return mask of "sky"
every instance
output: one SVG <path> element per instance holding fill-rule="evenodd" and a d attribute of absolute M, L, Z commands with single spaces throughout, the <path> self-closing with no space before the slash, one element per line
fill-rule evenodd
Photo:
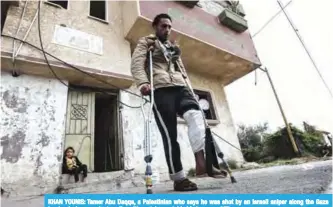
<path fill-rule="evenodd" d="M 268 68 L 288 122 L 296 126 L 302 127 L 303 120 L 319 129 L 333 133 L 333 98 L 325 86 L 287 19 L 282 11 L 263 31 L 255 36 L 253 40 L 262 64 Z M 333 0 L 319 0 L 315 1 L 301 0 L 293 0 L 285 10 L 298 30 L 330 89 L 333 91 L 333 24 L 329 16 L 333 7 Z M 270 84 L 265 73 L 257 70 L 257 85 L 255 85 L 255 73 L 253 72 L 239 79 L 226 87 L 226 93 L 234 123 L 239 124 L 252 125 L 268 122 L 271 131 L 284 126 L 284 123 Z M 280 8 L 276 0 L 241 0 L 240 2 L 243 6 L 245 11 L 250 33 L 255 34 Z M 291 0 L 281 0 L 284 6 Z"/>

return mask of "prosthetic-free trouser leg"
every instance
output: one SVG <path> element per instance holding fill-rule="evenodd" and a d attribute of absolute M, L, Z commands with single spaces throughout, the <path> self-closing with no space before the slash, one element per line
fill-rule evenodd
<path fill-rule="evenodd" d="M 177 114 L 179 107 L 178 101 L 179 93 L 179 88 L 175 87 L 168 88 L 155 89 L 155 102 L 154 113 L 156 122 L 162 137 L 165 155 L 166 161 L 169 169 L 170 179 L 175 182 L 174 189 L 177 191 L 186 191 L 197 190 L 197 185 L 186 179 L 181 160 L 181 153 L 179 144 L 177 140 Z"/>

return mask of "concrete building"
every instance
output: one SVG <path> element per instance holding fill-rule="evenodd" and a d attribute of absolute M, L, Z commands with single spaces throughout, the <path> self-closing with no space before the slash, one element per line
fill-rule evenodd
<path fill-rule="evenodd" d="M 89 172 L 103 173 L 131 171 L 137 173 L 143 173 L 145 168 L 143 148 L 144 144 L 143 117 L 140 109 L 123 106 L 120 102 L 133 106 L 140 106 L 142 99 L 117 88 L 123 89 L 139 94 L 133 82 L 130 70 L 131 54 L 138 38 L 152 33 L 151 20 L 159 13 L 167 13 L 172 16 L 174 33 L 182 49 L 182 58 L 193 86 L 200 98 L 209 102 L 209 109 L 205 111 L 209 123 L 214 131 L 234 145 L 240 148 L 225 92 L 224 87 L 252 71 L 260 65 L 253 42 L 248 31 L 241 6 L 237 10 L 238 15 L 226 9 L 227 5 L 220 1 L 187 3 L 168 1 L 98 1 L 45 1 L 41 4 L 40 17 L 40 29 L 44 50 L 60 59 L 55 59 L 47 55 L 50 64 L 60 80 L 56 78 L 46 63 L 43 53 L 32 46 L 16 41 L 13 48 L 13 39 L 2 36 L 1 41 L 1 170 L 1 185 L 5 190 L 27 194 L 38 189 L 48 192 L 58 186 L 61 173 L 63 150 L 68 146 L 74 147 L 81 161 L 88 165 Z M 18 1 L 6 7 L 2 29 L 2 34 L 24 40 L 39 48 L 41 47 L 38 29 L 38 1 Z M 154 121 L 152 134 L 153 160 L 153 169 L 162 176 L 168 173 L 161 138 Z M 179 117 L 179 141 L 182 151 L 182 160 L 186 171 L 194 167 L 194 159 L 187 135 L 187 129 L 183 120 Z M 242 162 L 243 158 L 241 152 L 221 140 L 217 139 L 227 158 Z M 70 64 L 85 72 L 73 69 Z"/>

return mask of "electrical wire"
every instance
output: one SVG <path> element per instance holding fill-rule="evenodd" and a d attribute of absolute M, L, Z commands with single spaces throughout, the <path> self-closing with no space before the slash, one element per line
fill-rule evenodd
<path fill-rule="evenodd" d="M 220 136 L 214 132 L 212 130 L 212 134 L 216 136 L 231 146 L 240 151 L 242 151 L 242 150 L 232 144 Z"/>
<path fill-rule="evenodd" d="M 131 92 L 124 89 L 120 89 L 120 88 L 114 85 L 100 79 L 91 75 L 88 72 L 89 76 L 95 77 L 94 78 L 97 80 L 107 85 L 109 85 L 118 89 L 122 91 L 124 91 L 136 96 L 140 97 L 140 98 L 145 100 L 145 104 L 150 101 L 136 94 Z M 60 59 L 45 51 L 44 50 L 45 54 L 46 54 L 70 67 L 71 67 L 85 74 L 87 74 L 88 73 L 84 71 Z M 11 36 L 3 34 L 1 34 L 2 37 L 11 38 L 24 43 L 40 51 L 42 51 L 40 48 L 26 41 L 24 41 L 18 38 L 15 38 Z M 141 106 L 130 106 L 118 100 L 119 103 L 130 108 L 141 108 Z M 105 94 L 109 94 L 104 91 L 99 91 L 93 90 L 96 92 L 104 93 Z M 75 90 L 78 90 L 74 88 L 72 88 Z M 67 86 L 67 83 L 66 86 L 69 87 L 71 86 Z"/>
<path fill-rule="evenodd" d="M 45 58 L 47 64 L 49 68 L 55 77 L 63 84 L 67 87 L 72 88 L 69 86 L 60 79 L 52 68 L 50 64 L 46 55 L 44 54 L 46 54 L 57 60 L 61 62 L 65 65 L 70 67 L 74 69 L 91 77 L 100 82 L 126 92 L 130 94 L 141 98 L 145 100 L 145 104 L 149 101 L 143 97 L 139 96 L 139 95 L 125 89 L 122 89 L 108 82 L 98 78 L 93 75 L 70 64 L 45 51 L 44 48 L 42 49 L 24 40 L 18 38 L 3 34 L 0 35 L 4 37 L 10 38 L 12 39 L 28 45 L 42 52 Z M 118 102 L 130 108 L 141 108 L 141 106 L 130 106 L 118 100 Z M 41 40 L 40 23 L 40 17 L 39 19 L 39 25 L 38 29 L 39 29 L 40 40 Z M 109 94 L 103 91 L 97 91 L 99 92 L 107 94 Z M 41 41 L 41 45 L 43 48 L 43 44 Z M 40 9 L 40 3 L 38 8 Z"/>
<path fill-rule="evenodd" d="M 281 9 L 267 21 L 255 34 L 251 36 L 253 38 L 257 35 L 265 28 L 266 28 L 266 26 L 276 18 L 282 11 L 282 9 Z M 286 8 L 292 1 L 290 1 L 282 8 Z"/>
<path fill-rule="evenodd" d="M 289 16 L 284 9 L 280 1 L 279 0 L 277 1 L 282 10 L 286 17 L 288 21 L 298 38 L 307 54 L 311 61 L 314 67 L 319 75 L 321 79 L 331 96 L 333 99 L 333 94 L 331 90 L 327 84 L 315 62 L 305 44 L 305 43 L 298 30 L 292 21 Z"/>
<path fill-rule="evenodd" d="M 130 91 L 125 90 L 118 87 L 107 82 L 92 75 L 87 72 L 80 69 L 68 63 L 45 51 L 44 49 L 41 32 L 40 23 L 40 8 L 41 2 L 39 2 L 38 7 L 38 30 L 41 47 L 41 48 L 38 47 L 24 40 L 22 40 L 18 38 L 7 35 L 1 34 L 1 36 L 14 39 L 30 46 L 42 52 L 43 52 L 44 57 L 48 66 L 48 67 L 56 78 L 64 85 L 69 88 L 71 88 L 71 87 L 62 81 L 55 72 L 50 64 L 46 55 L 48 55 L 53 58 L 72 68 L 89 76 L 103 83 L 119 89 L 120 90 L 124 91 L 141 98 L 145 100 L 145 105 L 148 101 L 148 100 Z M 241 150 L 215 133 L 216 132 L 212 132 L 213 134 L 222 140 L 236 149 L 241 151 Z M 118 100 L 120 104 L 124 105 L 130 108 L 141 108 L 141 106 L 130 106 L 126 104 L 121 102 Z M 105 93 L 104 91 L 100 91 L 100 92 Z"/>
<path fill-rule="evenodd" d="M 40 24 L 41 3 L 43 2 L 39 1 L 38 8 L 38 27 L 38 31 L 41 48 L 41 50 L 48 66 L 48 67 L 53 74 L 56 78 L 60 82 L 67 87 L 73 90 L 76 90 L 72 87 L 71 87 L 60 79 L 56 73 L 53 69 L 49 62 L 48 58 L 44 49 L 42 37 L 41 32 L 41 22 Z M 122 102 L 118 100 L 119 103 L 130 108 L 141 108 L 141 106 L 131 106 Z M 108 95 L 109 94 L 103 91 L 98 91 L 104 94 Z M 139 95 L 135 94 L 136 95 L 138 96 Z M 141 97 L 141 96 L 138 97 L 142 98 Z"/>
<path fill-rule="evenodd" d="M 7 38 L 11 38 L 24 43 L 38 50 L 42 51 L 41 49 L 34 45 L 26 41 L 24 41 L 18 38 L 15 38 L 11 36 L 3 34 L 0 35 Z M 62 60 L 45 51 L 44 51 L 46 55 L 48 55 L 55 59 L 56 59 L 61 62 L 62 62 L 70 67 L 72 67 L 77 70 L 81 71 L 81 70 Z M 238 148 L 233 145 L 229 142 L 225 140 L 225 139 L 218 135 L 214 132 L 212 132 L 213 134 L 222 140 L 236 149 L 237 149 L 240 151 L 242 150 Z M 130 108 L 142 108 L 140 107 L 136 107 L 130 106 L 126 104 L 121 102 L 118 100 L 121 104 L 126 106 Z M 124 89 L 120 89 L 119 87 L 112 85 L 110 86 L 112 86 L 124 91 Z M 139 98 L 144 98 L 136 94 L 134 95 L 141 97 Z M 145 104 L 149 101 L 145 99 Z M 82 72 L 86 73 L 87 72 L 83 71 Z M 103 93 L 103 91 L 98 91 L 101 92 Z M 99 80 L 98 77 L 97 80 Z M 111 85 L 108 83 L 107 83 L 107 84 Z M 68 88 L 67 84 L 66 85 Z M 130 93 L 132 93 L 131 91 Z"/>

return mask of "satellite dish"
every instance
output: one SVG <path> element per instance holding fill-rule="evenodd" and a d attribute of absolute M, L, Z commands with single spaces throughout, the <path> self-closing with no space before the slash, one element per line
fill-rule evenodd
<path fill-rule="evenodd" d="M 200 99 L 199 102 L 200 107 L 204 110 L 207 111 L 205 110 L 209 110 L 210 106 L 209 102 L 205 99 Z"/>

